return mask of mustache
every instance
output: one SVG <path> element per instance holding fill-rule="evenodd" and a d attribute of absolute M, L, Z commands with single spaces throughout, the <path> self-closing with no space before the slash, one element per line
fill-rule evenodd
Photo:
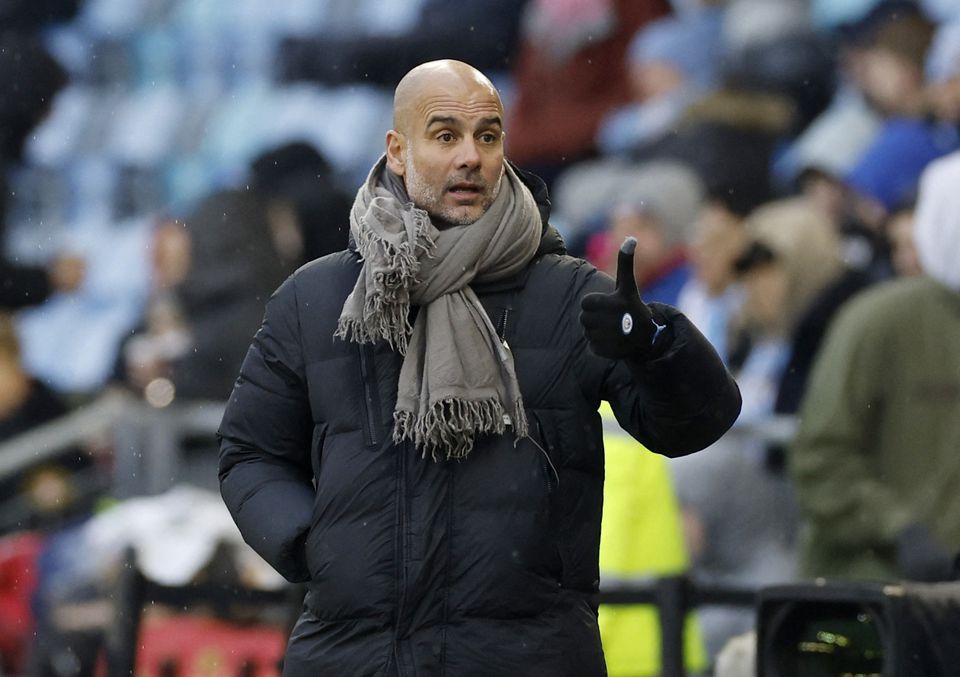
<path fill-rule="evenodd" d="M 445 190 L 449 190 L 458 185 L 464 184 L 468 184 L 477 189 L 483 191 L 487 190 L 487 184 L 480 172 L 471 172 L 463 175 L 452 177 L 445 183 Z"/>

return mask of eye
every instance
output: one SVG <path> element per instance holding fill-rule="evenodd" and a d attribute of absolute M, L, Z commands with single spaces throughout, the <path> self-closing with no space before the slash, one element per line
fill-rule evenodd
<path fill-rule="evenodd" d="M 444 132 L 439 134 L 437 138 L 440 141 L 444 143 L 451 143 L 454 139 L 454 135 L 450 132 Z"/>
<path fill-rule="evenodd" d="M 480 137 L 481 141 L 486 144 L 494 144 L 498 140 L 498 136 L 491 132 L 484 132 Z"/>

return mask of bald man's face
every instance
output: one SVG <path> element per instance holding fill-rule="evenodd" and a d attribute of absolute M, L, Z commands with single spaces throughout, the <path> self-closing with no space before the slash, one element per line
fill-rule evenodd
<path fill-rule="evenodd" d="M 407 101 L 401 101 L 397 111 L 397 130 L 391 130 L 387 137 L 388 166 L 404 178 L 407 191 L 414 204 L 443 221 L 456 225 L 466 225 L 475 222 L 490 207 L 498 192 L 503 171 L 503 110 L 497 93 L 488 82 L 459 74 L 442 73 L 420 83 Z"/>

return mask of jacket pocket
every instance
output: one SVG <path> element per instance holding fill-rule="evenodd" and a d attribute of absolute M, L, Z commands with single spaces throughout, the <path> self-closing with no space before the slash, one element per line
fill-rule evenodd
<path fill-rule="evenodd" d="M 554 452 L 539 415 L 529 410 L 527 413 L 531 430 L 530 439 L 538 451 L 546 489 L 548 494 L 552 494 L 559 485 L 560 479 L 556 464 L 554 460 Z"/>
<path fill-rule="evenodd" d="M 368 343 L 358 345 L 362 388 L 361 407 L 362 425 L 365 445 L 369 447 L 378 446 L 382 440 L 383 421 L 381 413 L 376 364 L 373 346 Z"/>

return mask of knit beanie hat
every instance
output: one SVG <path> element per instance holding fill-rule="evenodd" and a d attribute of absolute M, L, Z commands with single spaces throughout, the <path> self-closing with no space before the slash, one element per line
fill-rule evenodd
<path fill-rule="evenodd" d="M 855 191 L 878 202 L 889 212 L 915 196 L 917 183 L 924 168 L 933 160 L 954 149 L 957 144 L 955 134 L 947 134 L 937 128 L 918 120 L 903 118 L 889 120 L 880 131 L 877 137 L 845 177 L 845 182 Z"/>

